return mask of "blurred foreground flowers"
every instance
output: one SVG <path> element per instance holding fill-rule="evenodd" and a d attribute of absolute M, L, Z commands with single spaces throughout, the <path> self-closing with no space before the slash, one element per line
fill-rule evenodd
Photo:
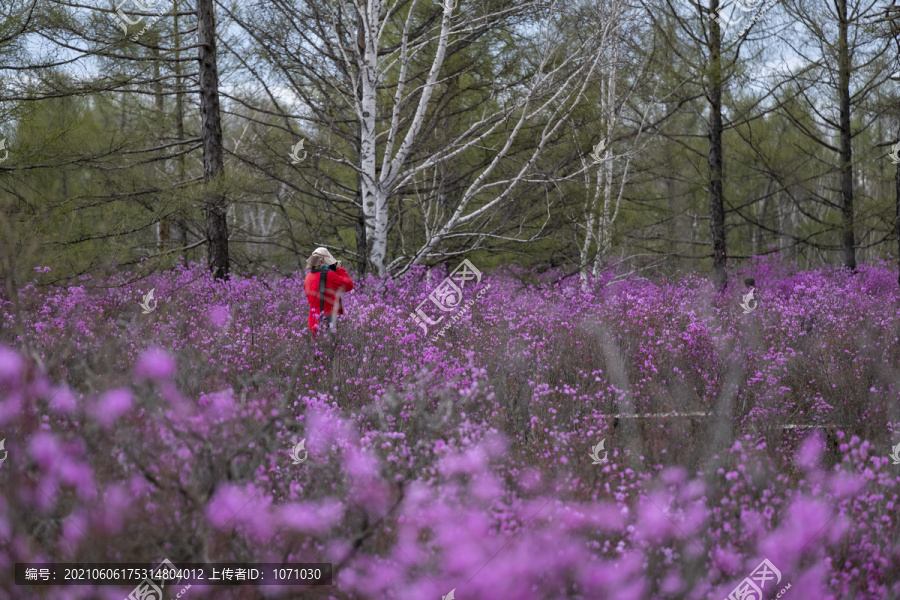
<path fill-rule="evenodd" d="M 19 296 L 25 339 L 18 337 L 12 302 L 0 299 L 0 439 L 6 438 L 7 459 L 0 467 L 0 598 L 125 598 L 128 588 L 94 587 L 19 588 L 12 584 L 13 562 L 150 562 L 163 555 L 175 562 L 333 562 L 335 586 L 303 590 L 303 598 L 437 599 L 454 588 L 458 599 L 723 598 L 765 558 L 780 570 L 789 598 L 900 598 L 900 532 L 897 516 L 899 471 L 886 456 L 897 441 L 900 337 L 896 275 L 884 267 L 867 267 L 854 277 L 834 270 L 793 273 L 765 262 L 753 268 L 758 309 L 744 315 L 737 285 L 719 296 L 697 275 L 674 281 L 559 281 L 548 275 L 484 276 L 492 288 L 435 343 L 406 316 L 432 289 L 420 270 L 395 283 L 368 279 L 345 300 L 348 315 L 338 347 L 313 346 L 304 323 L 308 308 L 298 279 L 239 278 L 227 284 L 215 283 L 197 265 L 141 279 L 140 286 L 85 278 L 78 287 L 46 290 L 26 285 Z M 194 587 L 184 598 L 296 597 L 296 590 Z M 609 461 L 595 466 L 588 453 L 604 437 Z M 290 448 L 305 437 L 308 460 L 294 466 Z M 153 287 L 158 309 L 142 315 L 139 299 Z"/>

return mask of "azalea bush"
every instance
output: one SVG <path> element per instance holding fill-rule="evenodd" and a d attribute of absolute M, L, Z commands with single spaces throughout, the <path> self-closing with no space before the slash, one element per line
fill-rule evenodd
<path fill-rule="evenodd" d="M 447 273 L 415 269 L 399 280 L 364 279 L 344 300 L 347 314 L 335 339 L 312 343 L 301 277 L 243 276 L 217 283 L 197 264 L 162 273 L 126 273 L 98 280 L 87 276 L 67 287 L 46 286 L 44 268 L 14 296 L 0 296 L 0 431 L 8 456 L 0 468 L 0 598 L 124 598 L 129 588 L 101 586 L 20 587 L 12 582 L 16 562 L 328 562 L 334 566 L 333 586 L 296 588 L 191 586 L 180 598 L 438 599 L 452 591 L 459 600 L 724 598 L 765 558 L 781 572 L 780 582 L 769 581 L 763 597 L 772 598 L 788 584 L 787 598 L 900 598 L 899 468 L 888 456 L 900 440 L 900 308 L 895 272 L 882 264 L 861 268 L 855 275 L 832 269 L 802 272 L 761 260 L 720 293 L 695 273 L 676 280 L 602 277 L 590 281 L 505 269 L 463 289 L 463 302 L 491 286 L 436 342 L 410 316 Z M 743 313 L 744 275 L 754 278 L 757 309 Z M 147 315 L 138 304 L 152 288 L 159 306 Z M 308 459 L 295 465 L 290 452 L 303 439 Z"/>

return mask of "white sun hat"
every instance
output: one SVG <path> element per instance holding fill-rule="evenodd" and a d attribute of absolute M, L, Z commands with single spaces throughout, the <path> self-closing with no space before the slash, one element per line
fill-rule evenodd
<path fill-rule="evenodd" d="M 314 250 L 313 254 L 321 256 L 324 260 L 325 264 L 330 266 L 338 263 L 327 249 L 323 247 L 319 247 Z"/>

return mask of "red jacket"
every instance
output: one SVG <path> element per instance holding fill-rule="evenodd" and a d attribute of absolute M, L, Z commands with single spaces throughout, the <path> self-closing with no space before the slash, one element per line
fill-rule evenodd
<path fill-rule="evenodd" d="M 340 294 L 351 291 L 354 285 L 346 271 L 342 266 L 327 273 L 324 308 L 326 315 L 333 315 L 335 300 L 337 303 L 337 314 L 344 315 Z M 316 331 L 320 304 L 319 287 L 321 272 L 308 273 L 304 282 L 304 290 L 310 305 L 310 310 L 308 323 L 314 338 Z"/>

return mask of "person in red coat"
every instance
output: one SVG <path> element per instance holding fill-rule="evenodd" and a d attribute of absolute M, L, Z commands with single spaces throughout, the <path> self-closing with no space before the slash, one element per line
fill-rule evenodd
<path fill-rule="evenodd" d="M 327 249 L 321 247 L 316 249 L 307 261 L 306 266 L 309 271 L 304 282 L 304 290 L 310 305 L 310 310 L 308 323 L 314 341 L 318 330 L 327 331 L 335 331 L 338 317 L 344 314 L 341 298 L 342 293 L 351 291 L 354 285 L 340 261 L 335 260 Z"/>

